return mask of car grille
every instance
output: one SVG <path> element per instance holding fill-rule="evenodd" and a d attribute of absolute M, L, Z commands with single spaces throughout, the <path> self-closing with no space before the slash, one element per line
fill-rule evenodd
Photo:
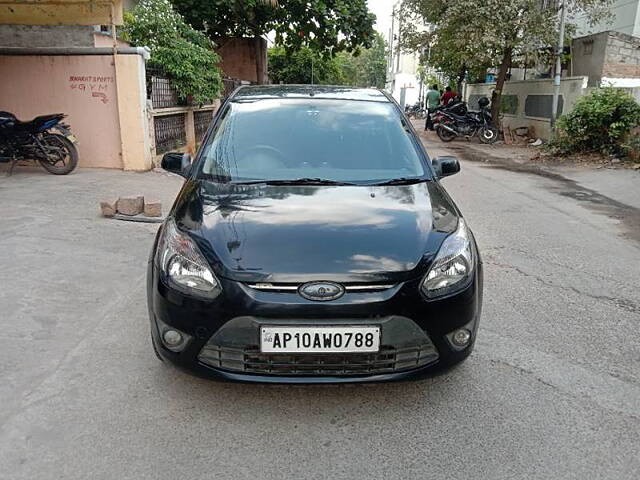
<path fill-rule="evenodd" d="M 250 289 L 270 292 L 289 293 L 294 293 L 298 291 L 299 287 L 304 284 L 284 283 L 255 283 L 251 284 L 246 284 Z M 363 293 L 378 292 L 388 290 L 396 286 L 396 284 L 345 284 L 344 287 L 346 292 L 351 293 Z"/>
<path fill-rule="evenodd" d="M 273 375 L 353 375 L 390 373 L 413 369 L 432 363 L 438 359 L 438 352 L 430 342 L 417 347 L 399 349 L 384 347 L 377 353 L 323 354 L 264 354 L 254 348 L 242 349 L 228 348 L 210 344 L 205 345 L 199 355 L 199 361 L 211 367 L 237 372 Z"/>

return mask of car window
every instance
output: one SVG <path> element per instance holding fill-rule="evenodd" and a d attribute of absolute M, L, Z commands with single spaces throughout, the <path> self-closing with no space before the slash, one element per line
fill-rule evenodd
<path fill-rule="evenodd" d="M 245 102 L 231 102 L 219 125 L 204 147 L 201 156 L 201 175 L 229 181 L 284 180 L 303 178 L 318 178 L 347 182 L 366 182 L 408 177 L 422 177 L 428 174 L 420 155 L 396 108 L 391 103 L 359 101 L 308 99 L 265 99 Z"/>

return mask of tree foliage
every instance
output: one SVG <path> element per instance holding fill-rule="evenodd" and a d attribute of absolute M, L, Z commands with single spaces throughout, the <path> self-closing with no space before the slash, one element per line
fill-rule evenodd
<path fill-rule="evenodd" d="M 493 102 L 494 112 L 498 112 L 500 97 L 507 71 L 514 56 L 553 46 L 557 43 L 558 13 L 553 0 L 403 0 L 401 12 L 403 19 L 401 31 L 402 44 L 405 49 L 418 50 L 424 53 L 430 51 L 430 63 L 449 76 L 463 77 L 469 72 L 481 72 L 489 66 L 500 66 Z M 593 23 L 606 17 L 610 0 L 563 0 L 567 6 L 568 32 L 572 31 L 571 19 L 580 15 L 585 16 Z M 420 28 L 416 25 L 430 25 L 429 29 Z"/>
<path fill-rule="evenodd" d="M 269 49 L 268 53 L 269 69 L 269 75 L 272 83 L 299 84 L 340 84 L 342 80 L 342 75 L 334 57 L 325 56 L 314 50 L 305 46 L 291 52 L 282 46 L 276 46 Z"/>
<path fill-rule="evenodd" d="M 368 11 L 366 0 L 180 0 L 172 0 L 178 11 L 182 13 L 190 24 L 199 29 L 206 31 L 212 38 L 223 37 L 256 37 L 275 30 L 277 44 L 292 49 L 298 49 L 305 45 L 317 50 L 350 51 L 357 49 L 359 45 L 369 46 L 373 36 L 374 15 Z"/>
<path fill-rule="evenodd" d="M 313 69 L 313 83 L 320 84 L 347 85 L 352 86 L 384 88 L 386 77 L 386 44 L 381 35 L 375 32 L 371 48 L 360 50 L 354 53 L 348 52 L 340 52 L 333 56 L 328 56 L 309 47 L 304 46 L 297 50 L 291 50 L 281 46 L 272 47 L 269 51 L 269 72 L 272 83 L 281 83 L 308 84 L 312 81 L 311 77 Z"/>
<path fill-rule="evenodd" d="M 335 60 L 342 71 L 343 80 L 341 84 L 353 86 L 384 88 L 386 83 L 387 57 L 387 46 L 385 40 L 379 33 L 375 32 L 371 44 L 370 48 L 363 49 L 354 53 L 342 52 L 338 53 Z"/>
<path fill-rule="evenodd" d="M 217 97 L 222 88 L 221 75 L 218 67 L 219 57 L 213 50 L 215 46 L 207 36 L 191 27 L 173 8 L 169 0 L 141 0 L 132 10 L 125 15 L 125 24 L 121 34 L 123 39 L 137 46 L 147 46 L 151 52 L 150 65 L 158 67 L 171 78 L 172 83 L 183 98 L 192 97 L 194 102 L 204 104 Z"/>
<path fill-rule="evenodd" d="M 611 87 L 599 88 L 580 98 L 571 112 L 561 117 L 558 122 L 558 133 L 550 145 L 558 153 L 571 153 L 593 151 L 598 151 L 604 153 L 617 153 L 623 149 L 623 141 L 628 140 L 629 133 L 635 128 L 640 126 L 640 106 L 631 95 L 616 88 Z"/>

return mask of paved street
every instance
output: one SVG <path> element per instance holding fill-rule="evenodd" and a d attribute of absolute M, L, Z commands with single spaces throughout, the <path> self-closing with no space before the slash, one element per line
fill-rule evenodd
<path fill-rule="evenodd" d="M 264 386 L 219 383 L 195 378 L 158 363 L 150 347 L 144 288 L 145 266 L 156 226 L 100 219 L 97 207 L 98 200 L 139 192 L 170 204 L 181 183 L 179 178 L 160 173 L 143 174 L 81 169 L 67 177 L 56 177 L 35 169 L 19 168 L 12 178 L 0 178 L 0 479 L 62 479 L 350 479 L 638 479 L 640 464 L 640 211 L 598 189 L 598 180 L 590 176 L 588 188 L 559 176 L 511 169 L 505 164 L 478 161 L 478 153 L 462 161 L 462 174 L 443 181 L 476 234 L 485 262 L 485 303 L 476 350 L 466 363 L 444 375 L 419 382 L 352 386 Z M 470 151 L 463 140 L 449 146 L 434 142 L 433 151 L 467 156 Z M 640 197 L 638 172 L 628 172 L 636 178 L 634 202 Z"/>

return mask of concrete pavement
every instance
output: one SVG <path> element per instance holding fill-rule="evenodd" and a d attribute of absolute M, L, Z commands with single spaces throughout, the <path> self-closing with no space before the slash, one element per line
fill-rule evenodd
<path fill-rule="evenodd" d="M 180 187 L 180 178 L 157 173 L 139 174 L 85 169 L 63 178 L 21 167 L 11 179 L 0 178 L 0 451 L 0 479 L 281 479 L 473 478 L 488 479 L 635 479 L 640 468 L 640 351 L 637 333 L 640 320 L 640 247 L 632 218 L 638 210 L 615 201 L 599 209 L 596 202 L 582 200 L 560 179 L 463 160 L 461 174 L 443 181 L 475 232 L 485 261 L 485 305 L 476 351 L 462 366 L 440 377 L 412 383 L 358 386 L 263 386 L 219 383 L 190 377 L 156 361 L 149 344 L 144 285 L 145 266 L 156 226 L 99 219 L 97 203 L 102 197 L 140 192 L 168 202 Z M 427 146 L 440 154 L 464 152 L 464 143 L 455 141 L 453 149 L 440 143 Z"/>

